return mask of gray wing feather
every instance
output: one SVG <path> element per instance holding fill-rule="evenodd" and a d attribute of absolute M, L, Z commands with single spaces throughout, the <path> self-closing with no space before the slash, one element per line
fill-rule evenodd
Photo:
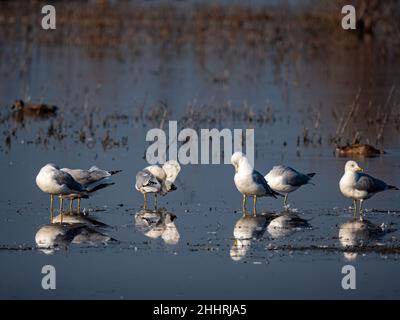
<path fill-rule="evenodd" d="M 375 178 L 366 174 L 364 174 L 360 173 L 355 188 L 358 190 L 366 191 L 370 193 L 374 193 L 386 190 L 388 186 L 387 185 L 384 181 Z"/>
<path fill-rule="evenodd" d="M 287 184 L 294 187 L 299 187 L 303 185 L 303 184 L 307 184 L 310 181 L 311 177 L 296 170 L 290 167 L 283 166 L 279 165 L 272 168 L 272 169 L 268 174 L 267 176 L 274 177 L 282 177 L 283 183 Z"/>
<path fill-rule="evenodd" d="M 142 187 L 150 185 L 155 184 L 152 180 L 154 178 L 152 174 L 148 171 L 147 170 L 143 170 L 143 171 L 138 172 L 136 176 L 136 187 L 140 189 Z"/>
<path fill-rule="evenodd" d="M 284 178 L 286 183 L 291 186 L 298 187 L 308 183 L 310 179 L 310 177 L 306 175 L 301 173 L 290 167 L 286 167 L 282 166 L 279 169 L 280 173 Z"/>
<path fill-rule="evenodd" d="M 95 167 L 92 167 L 92 168 L 88 170 L 76 169 L 71 169 L 65 168 L 61 169 L 61 170 L 70 174 L 77 182 L 86 187 L 92 184 L 100 181 L 110 176 L 110 175 L 107 171 L 99 169 Z"/>
<path fill-rule="evenodd" d="M 263 185 L 264 189 L 265 189 L 266 193 L 273 194 L 275 194 L 274 193 L 270 187 L 265 179 L 258 171 L 254 170 L 252 174 L 252 177 L 255 182 L 255 183 Z"/>
<path fill-rule="evenodd" d="M 110 176 L 107 172 L 100 170 L 96 170 L 98 171 L 90 171 L 90 172 L 87 177 L 85 184 L 90 184 L 101 181 L 102 180 Z"/>
<path fill-rule="evenodd" d="M 70 189 L 74 191 L 83 192 L 88 191 L 82 187 L 82 185 L 77 182 L 71 175 L 66 172 L 62 171 L 57 171 L 54 176 L 55 179 L 57 183 L 61 185 L 65 185 Z"/>
<path fill-rule="evenodd" d="M 308 183 L 310 179 L 310 177 L 301 173 L 296 173 L 298 174 L 291 173 L 287 178 L 287 183 L 292 186 L 301 186 Z"/>

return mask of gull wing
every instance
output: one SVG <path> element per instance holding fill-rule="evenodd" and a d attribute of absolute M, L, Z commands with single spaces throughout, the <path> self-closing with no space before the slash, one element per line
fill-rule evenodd
<path fill-rule="evenodd" d="M 159 184 L 156 178 L 147 170 L 143 170 L 143 171 L 138 172 L 136 176 L 136 188 L 139 189 L 146 186 L 155 185 Z"/>
<path fill-rule="evenodd" d="M 88 191 L 69 174 L 69 173 L 59 170 L 54 174 L 54 178 L 58 184 L 62 185 L 66 185 L 70 190 L 80 192 L 84 192 Z"/>
<path fill-rule="evenodd" d="M 271 195 L 271 196 L 276 198 L 276 194 L 278 194 L 272 190 L 265 179 L 258 171 L 254 170 L 253 169 L 252 177 L 255 183 L 260 184 L 263 186 L 267 194 Z"/>
<path fill-rule="evenodd" d="M 386 190 L 389 186 L 383 181 L 373 177 L 366 174 L 360 173 L 356 183 L 355 187 L 357 190 L 366 191 L 369 193 L 375 193 Z"/>

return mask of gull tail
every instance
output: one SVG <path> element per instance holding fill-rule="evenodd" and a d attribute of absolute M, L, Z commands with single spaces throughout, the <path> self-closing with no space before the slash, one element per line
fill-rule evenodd
<path fill-rule="evenodd" d="M 120 172 L 122 172 L 122 170 L 114 170 L 112 171 L 108 171 L 110 175 L 114 175 Z"/>
<path fill-rule="evenodd" d="M 87 191 L 88 193 L 92 193 L 105 188 L 109 186 L 116 184 L 114 183 L 103 183 L 98 185 L 97 185 L 91 189 L 88 189 Z"/>
<path fill-rule="evenodd" d="M 388 188 L 388 190 L 399 190 L 399 188 L 398 187 L 389 185 Z"/>
<path fill-rule="evenodd" d="M 315 176 L 317 174 L 315 173 L 307 173 L 309 174 L 305 174 L 310 178 L 311 178 Z"/>
<path fill-rule="evenodd" d="M 170 187 L 170 190 L 173 191 L 177 190 L 177 186 L 176 185 L 172 183 Z"/>

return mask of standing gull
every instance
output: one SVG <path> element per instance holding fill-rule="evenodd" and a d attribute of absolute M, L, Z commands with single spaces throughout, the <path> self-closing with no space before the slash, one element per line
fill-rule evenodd
<path fill-rule="evenodd" d="M 265 179 L 268 183 L 271 188 L 275 191 L 285 195 L 284 202 L 285 208 L 287 205 L 288 194 L 295 191 L 303 185 L 310 183 L 311 178 L 316 174 L 312 173 L 305 174 L 301 173 L 290 167 L 286 166 L 279 165 L 273 167 L 271 171 L 265 176 Z"/>
<path fill-rule="evenodd" d="M 360 200 L 359 212 L 362 216 L 362 211 L 363 201 L 370 198 L 375 194 L 387 190 L 399 190 L 397 187 L 386 184 L 384 181 L 380 180 L 362 172 L 363 171 L 355 161 L 348 161 L 345 165 L 345 172 L 339 183 L 340 189 L 343 195 L 349 198 L 352 198 L 354 202 L 354 219 L 356 216 L 357 204 L 357 200 Z"/>
<path fill-rule="evenodd" d="M 235 152 L 231 158 L 231 162 L 235 169 L 235 173 L 234 180 L 236 186 L 239 192 L 243 194 L 242 212 L 244 216 L 246 212 L 245 208 L 247 196 L 253 196 L 253 211 L 254 217 L 256 214 L 256 205 L 257 197 L 263 197 L 263 196 L 276 198 L 276 195 L 280 195 L 280 194 L 271 189 L 267 182 L 261 174 L 257 171 L 253 169 L 248 160 L 244 154 L 240 152 Z"/>
<path fill-rule="evenodd" d="M 53 211 L 54 194 L 55 195 L 59 196 L 60 202 L 60 214 L 62 214 L 63 204 L 63 197 L 66 196 L 75 195 L 81 197 L 88 197 L 91 193 L 96 191 L 104 187 L 104 185 L 99 185 L 91 189 L 88 189 L 84 187 L 79 183 L 68 173 L 60 170 L 59 167 L 54 164 L 48 164 L 41 168 L 41 169 L 36 177 L 36 183 L 39 188 L 44 192 L 50 194 L 51 199 L 51 203 L 50 207 L 52 213 Z M 62 223 L 62 217 L 61 220 Z"/>
<path fill-rule="evenodd" d="M 143 194 L 144 200 L 144 207 L 145 209 L 147 204 L 147 200 L 146 193 L 154 193 L 155 208 L 157 208 L 158 203 L 157 198 L 158 193 L 164 195 L 168 193 L 177 189 L 174 183 L 181 169 L 179 163 L 175 160 L 169 160 L 161 167 L 157 165 L 152 165 L 145 168 L 141 171 L 137 173 L 136 178 L 135 188 Z"/>
<path fill-rule="evenodd" d="M 79 183 L 85 188 L 99 186 L 99 183 L 107 179 L 111 176 L 117 174 L 123 170 L 119 170 L 109 171 L 100 169 L 96 166 L 92 166 L 89 170 L 81 169 L 75 169 L 63 168 L 60 170 L 69 174 Z M 71 201 L 70 204 L 70 210 L 72 210 L 72 202 L 76 197 L 78 200 L 78 212 L 80 212 L 80 205 L 81 195 L 70 195 L 69 197 Z M 101 186 L 104 187 L 109 186 L 114 183 L 108 183 Z"/>

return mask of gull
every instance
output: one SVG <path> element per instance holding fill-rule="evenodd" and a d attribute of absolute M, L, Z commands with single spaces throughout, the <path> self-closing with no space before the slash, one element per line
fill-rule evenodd
<path fill-rule="evenodd" d="M 362 172 L 364 170 L 354 161 L 348 161 L 345 165 L 345 172 L 341 179 L 339 183 L 340 190 L 345 197 L 352 198 L 354 202 L 354 218 L 356 218 L 357 204 L 357 200 L 361 201 L 360 202 L 359 211 L 361 217 L 362 211 L 363 201 L 367 200 L 377 193 L 387 190 L 400 190 L 396 187 L 391 185 L 386 184 L 384 181 L 380 180 Z"/>
<path fill-rule="evenodd" d="M 155 204 L 155 208 L 157 208 L 157 196 L 159 192 L 162 196 L 168 193 L 177 189 L 174 183 L 178 174 L 180 173 L 181 168 L 178 162 L 174 160 L 169 160 L 161 167 L 157 165 L 152 165 L 145 168 L 137 173 L 135 186 L 136 190 L 142 193 L 144 198 L 144 209 L 146 209 L 147 202 L 146 193 L 154 193 Z"/>
<path fill-rule="evenodd" d="M 107 179 L 111 176 L 116 174 L 122 171 L 122 170 L 107 171 L 107 170 L 100 169 L 96 166 L 92 166 L 89 170 L 81 169 L 75 169 L 65 168 L 59 169 L 69 174 L 79 183 L 85 188 L 91 187 L 98 186 L 100 182 L 102 182 Z M 80 212 L 80 203 L 81 197 L 78 193 L 77 195 L 72 194 L 68 196 L 70 199 L 70 210 L 72 210 L 72 202 L 76 197 L 78 200 L 78 212 Z M 102 186 L 103 187 L 113 185 L 113 183 L 109 183 Z"/>
<path fill-rule="evenodd" d="M 244 216 L 246 212 L 245 209 L 247 196 L 253 196 L 253 211 L 254 217 L 256 214 L 256 205 L 257 197 L 272 197 L 276 198 L 277 195 L 281 195 L 270 188 L 267 182 L 261 174 L 257 171 L 253 169 L 245 155 L 241 152 L 235 152 L 231 158 L 231 162 L 235 169 L 235 173 L 234 180 L 236 186 L 239 192 L 243 194 L 242 212 Z"/>
<path fill-rule="evenodd" d="M 58 166 L 50 163 L 43 166 L 36 177 L 36 183 L 39 188 L 44 192 L 50 194 L 51 204 L 50 203 L 51 213 L 53 212 L 54 195 L 59 196 L 60 202 L 60 214 L 62 214 L 63 204 L 63 197 L 72 195 L 82 197 L 88 197 L 92 193 L 108 185 L 103 184 L 95 186 L 94 188 L 88 189 L 83 186 L 78 182 L 68 173 L 60 170 Z M 62 217 L 61 222 L 62 224 Z"/>
<path fill-rule="evenodd" d="M 286 208 L 287 204 L 288 194 L 295 191 L 303 185 L 309 184 L 311 179 L 316 173 L 311 173 L 305 174 L 301 173 L 290 167 L 286 166 L 279 165 L 273 167 L 271 171 L 265 176 L 265 179 L 273 190 L 282 194 L 285 196 L 284 201 L 284 205 Z"/>

